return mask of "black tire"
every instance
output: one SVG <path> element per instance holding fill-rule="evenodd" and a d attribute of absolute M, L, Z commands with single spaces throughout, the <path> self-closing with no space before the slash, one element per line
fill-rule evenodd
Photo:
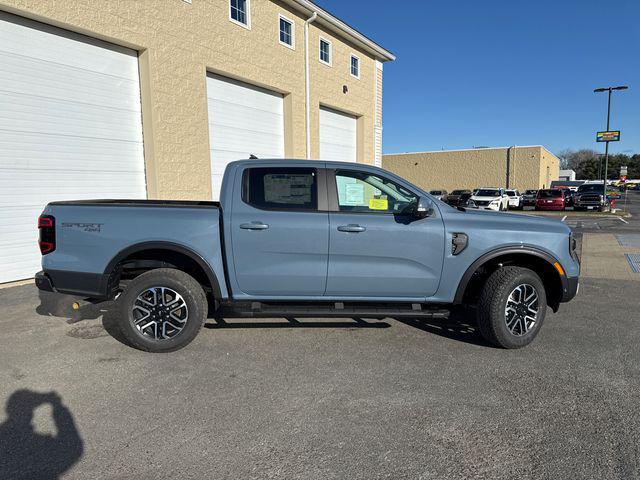
<path fill-rule="evenodd" d="M 547 307 L 546 295 L 543 283 L 537 274 L 529 269 L 518 267 L 503 267 L 495 271 L 487 280 L 480 296 L 477 312 L 477 322 L 483 338 L 493 345 L 509 349 L 521 348 L 532 342 L 537 335 L 544 321 Z M 510 295 L 517 287 L 527 285 L 535 288 L 538 298 L 537 305 L 538 309 L 536 321 L 527 332 L 520 335 L 515 334 L 508 328 L 505 310 Z"/>
<path fill-rule="evenodd" d="M 205 322 L 207 314 L 207 297 L 199 283 L 192 277 L 186 273 L 179 270 L 166 268 L 152 270 L 138 276 L 129 283 L 123 293 L 118 297 L 116 306 L 118 313 L 116 322 L 117 326 L 125 340 L 132 346 L 141 350 L 149 352 L 171 352 L 182 348 L 189 344 L 197 335 Z M 144 333 L 134 325 L 134 305 L 141 305 L 137 297 L 147 290 L 155 287 L 165 287 L 179 294 L 182 298 L 186 307 L 186 315 L 182 330 L 169 338 L 155 339 Z M 181 323 L 172 321 L 177 324 Z"/>

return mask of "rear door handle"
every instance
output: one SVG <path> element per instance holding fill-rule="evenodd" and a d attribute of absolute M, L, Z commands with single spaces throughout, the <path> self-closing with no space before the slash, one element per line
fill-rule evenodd
<path fill-rule="evenodd" d="M 251 230 L 265 230 L 269 228 L 269 225 L 263 223 L 258 221 L 252 221 L 254 222 L 240 224 L 240 228 L 242 229 Z"/>
<path fill-rule="evenodd" d="M 361 226 L 356 224 L 347 224 L 349 225 L 338 226 L 337 229 L 338 231 L 345 232 L 357 233 L 366 231 L 366 227 Z"/>

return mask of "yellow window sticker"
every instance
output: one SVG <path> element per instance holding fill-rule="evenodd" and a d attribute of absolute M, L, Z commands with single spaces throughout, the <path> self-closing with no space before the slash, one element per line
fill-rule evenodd
<path fill-rule="evenodd" d="M 388 200 L 386 199 L 370 199 L 369 204 L 369 209 L 374 210 L 388 210 Z"/>

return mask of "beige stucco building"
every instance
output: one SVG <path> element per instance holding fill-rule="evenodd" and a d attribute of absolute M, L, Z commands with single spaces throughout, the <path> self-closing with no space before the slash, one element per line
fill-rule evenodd
<path fill-rule="evenodd" d="M 373 163 L 380 154 L 380 139 L 375 136 L 381 129 L 382 62 L 394 59 L 392 54 L 363 35 L 309 1 L 248 0 L 240 3 L 246 9 L 245 24 L 232 18 L 230 6 L 238 4 L 233 0 L 72 0 L 0 0 L 0 10 L 75 32 L 134 50 L 138 56 L 147 193 L 150 197 L 211 199 L 211 183 L 208 178 L 212 159 L 208 125 L 207 74 L 213 73 L 261 87 L 282 96 L 284 120 L 284 156 L 307 158 L 305 70 L 305 23 L 315 12 L 319 15 L 309 27 L 309 87 L 310 159 L 320 156 L 320 105 L 355 116 L 357 127 L 357 161 Z M 290 46 L 279 41 L 279 21 L 281 17 L 292 23 L 291 33 L 294 38 Z M 330 43 L 331 57 L 327 63 L 319 61 L 319 43 L 321 37 Z M 358 57 L 359 71 L 357 76 L 350 74 L 351 55 Z"/>
<path fill-rule="evenodd" d="M 0 0 L 0 192 L 0 216 L 13 226 L 11 232 L 0 231 L 0 283 L 32 275 L 39 262 L 33 221 L 48 202 L 65 199 L 110 198 L 218 199 L 225 164 L 254 155 L 263 158 L 291 157 L 381 163 L 382 89 L 383 63 L 395 59 L 392 53 L 309 0 Z"/>
<path fill-rule="evenodd" d="M 543 146 L 513 146 L 511 147 L 485 148 L 393 154 L 383 155 L 383 167 L 411 181 L 424 189 L 445 189 L 449 191 L 456 189 L 472 189 L 480 187 L 507 187 L 522 190 L 530 189 L 549 188 L 551 181 L 559 179 L 559 159 Z"/>

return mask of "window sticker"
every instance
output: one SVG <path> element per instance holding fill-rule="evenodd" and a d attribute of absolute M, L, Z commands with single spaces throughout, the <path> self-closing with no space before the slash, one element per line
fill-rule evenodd
<path fill-rule="evenodd" d="M 386 199 L 371 199 L 369 202 L 369 209 L 374 210 L 388 210 L 388 200 Z"/>
<path fill-rule="evenodd" d="M 356 183 L 351 184 L 345 184 L 345 205 L 366 205 L 364 198 L 364 185 Z"/>

